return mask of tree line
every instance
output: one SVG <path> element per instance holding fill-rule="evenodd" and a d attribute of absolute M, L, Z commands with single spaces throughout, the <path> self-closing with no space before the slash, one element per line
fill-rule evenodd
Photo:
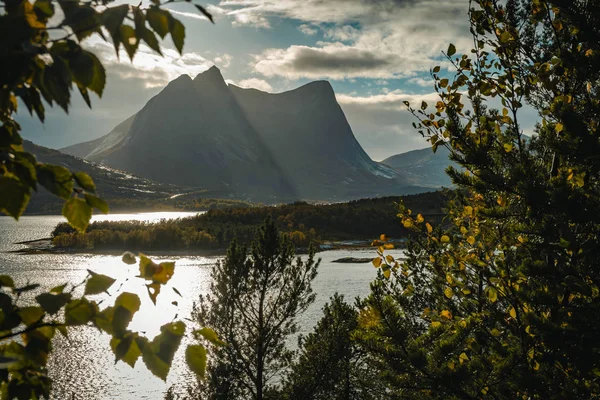
<path fill-rule="evenodd" d="M 433 219 L 439 219 L 447 194 L 443 192 L 433 192 L 399 198 L 392 197 L 360 200 L 344 203 L 325 205 L 310 204 L 303 202 L 277 206 L 230 207 L 210 210 L 204 214 L 193 217 L 149 223 L 136 221 L 106 222 L 93 222 L 85 232 L 78 232 L 66 223 L 59 224 L 52 233 L 54 246 L 61 249 L 126 250 L 146 251 L 165 250 L 203 250 L 226 249 L 233 240 L 249 245 L 258 229 L 267 217 L 271 217 L 279 230 L 287 234 L 296 246 L 307 248 L 310 243 L 318 244 L 324 240 L 371 239 L 379 236 L 379 231 L 384 228 L 393 238 L 405 238 L 409 233 L 396 218 L 400 202 L 413 206 L 416 212 L 433 215 Z"/>

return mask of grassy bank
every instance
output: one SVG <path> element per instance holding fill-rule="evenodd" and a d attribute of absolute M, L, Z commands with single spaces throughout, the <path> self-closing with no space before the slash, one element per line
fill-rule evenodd
<path fill-rule="evenodd" d="M 408 235 L 396 216 L 399 197 L 376 198 L 329 205 L 313 205 L 302 202 L 287 205 L 214 209 L 205 214 L 194 217 L 150 223 L 135 221 L 113 222 L 96 222 L 91 224 L 86 233 L 77 233 L 67 224 L 58 224 L 53 233 L 53 243 L 57 248 L 81 250 L 126 250 L 139 251 L 206 250 L 226 248 L 234 238 L 244 244 L 250 243 L 258 226 L 269 216 L 276 222 L 278 229 L 288 235 L 297 246 L 304 247 L 311 243 L 320 243 L 324 241 L 373 239 L 384 233 L 393 238 L 402 238 Z M 404 204 L 415 212 L 439 218 L 446 196 L 441 191 L 403 197 Z"/>

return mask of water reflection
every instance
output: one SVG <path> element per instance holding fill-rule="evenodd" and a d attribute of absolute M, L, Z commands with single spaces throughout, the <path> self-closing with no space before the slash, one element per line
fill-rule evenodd
<path fill-rule="evenodd" d="M 131 329 L 142 331 L 151 339 L 159 332 L 160 326 L 176 318 L 184 320 L 190 332 L 194 324 L 189 319 L 193 303 L 208 288 L 210 271 L 219 257 L 152 257 L 158 261 L 172 260 L 176 262 L 175 275 L 166 287 L 162 289 L 155 306 L 151 303 L 142 280 L 135 278 L 137 267 L 123 264 L 117 256 L 91 255 L 42 254 L 24 255 L 5 252 L 19 248 L 13 242 L 47 237 L 62 217 L 45 216 L 41 217 L 25 217 L 17 224 L 9 218 L 0 217 L 0 274 L 9 274 L 17 278 L 17 284 L 24 284 L 28 281 L 39 283 L 47 289 L 66 282 L 81 282 L 86 278 L 88 269 L 111 276 L 117 280 L 111 291 L 111 296 L 103 295 L 96 297 L 112 303 L 119 292 L 126 291 L 138 294 L 142 301 L 142 307 L 132 320 Z M 121 399 L 125 400 L 144 399 L 161 399 L 163 394 L 170 385 L 181 387 L 195 378 L 186 368 L 184 358 L 185 340 L 175 357 L 171 371 L 166 382 L 154 377 L 145 367 L 140 359 L 134 370 L 122 363 L 115 365 L 109 345 L 109 337 L 91 328 L 82 328 L 74 331 L 67 339 L 58 336 L 54 342 L 55 352 L 50 361 L 50 373 L 55 382 L 53 390 L 53 399 Z M 337 291 L 351 301 L 357 296 L 366 296 L 376 271 L 371 264 L 336 264 L 331 261 L 344 257 L 373 257 L 372 250 L 346 251 L 337 250 L 318 254 L 323 260 L 313 287 L 317 296 L 316 301 L 299 320 L 302 333 L 307 333 L 321 316 L 321 308 L 333 293 Z M 181 214 L 150 213 L 154 218 L 181 217 Z M 183 296 L 178 296 L 171 288 L 176 287 Z M 140 218 L 151 218 L 147 215 L 136 214 Z"/>

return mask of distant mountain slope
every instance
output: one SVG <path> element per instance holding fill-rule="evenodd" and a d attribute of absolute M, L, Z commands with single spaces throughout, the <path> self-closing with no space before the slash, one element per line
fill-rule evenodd
<path fill-rule="evenodd" d="M 181 193 L 182 189 L 172 185 L 156 183 L 144 178 L 137 177 L 125 172 L 94 164 L 88 161 L 62 153 L 58 151 L 37 145 L 29 141 L 24 141 L 25 150 L 34 154 L 39 162 L 63 166 L 74 172 L 82 171 L 90 175 L 96 184 L 98 194 L 102 197 L 108 199 L 138 199 L 143 200 L 164 198 Z M 51 209 L 57 209 L 62 204 L 62 200 L 51 194 L 40 186 L 33 196 L 26 212 L 32 213 L 41 212 Z"/>
<path fill-rule="evenodd" d="M 343 112 L 336 100 L 334 92 L 328 81 L 317 81 L 287 92 L 276 94 L 267 93 L 254 89 L 244 89 L 230 85 L 231 90 L 250 123 L 273 155 L 297 193 L 301 193 L 304 197 L 317 199 L 327 194 L 336 196 L 341 199 L 383 195 L 409 183 L 402 175 L 386 166 L 375 162 L 370 158 L 356 140 Z"/>
<path fill-rule="evenodd" d="M 382 163 L 395 169 L 411 175 L 422 186 L 434 188 L 447 187 L 451 187 L 452 183 L 449 177 L 444 170 L 454 163 L 448 159 L 449 151 L 445 146 L 440 146 L 435 153 L 429 148 L 411 151 L 392 156 L 382 161 Z"/>
<path fill-rule="evenodd" d="M 109 134 L 94 140 L 74 145 L 59 149 L 60 152 L 66 154 L 81 158 L 86 158 L 94 152 L 104 148 L 110 147 L 112 143 L 119 142 L 128 132 L 135 118 L 135 114 L 121 123 L 112 130 Z"/>
<path fill-rule="evenodd" d="M 423 191 L 408 175 L 371 160 L 356 140 L 328 82 L 315 82 L 285 93 L 274 94 L 228 86 L 217 68 L 213 67 L 193 79 L 185 74 L 173 81 L 138 112 L 102 138 L 64 149 L 75 154 L 85 154 L 86 159 L 137 174 L 156 181 L 220 191 L 228 196 L 271 203 L 297 199 L 338 201 L 367 197 L 413 193 Z"/>

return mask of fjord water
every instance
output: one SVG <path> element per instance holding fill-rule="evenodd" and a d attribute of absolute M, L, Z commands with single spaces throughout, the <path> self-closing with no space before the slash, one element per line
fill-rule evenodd
<path fill-rule="evenodd" d="M 13 243 L 48 237 L 55 225 L 64 219 L 59 216 L 25 216 L 18 223 L 3 215 L 0 219 L 0 274 L 8 274 L 14 277 L 17 284 L 38 283 L 46 290 L 66 282 L 79 283 L 86 279 L 88 269 L 118 279 L 110 291 L 111 295 L 96 296 L 111 303 L 121 290 L 137 293 L 142 301 L 142 306 L 130 325 L 131 329 L 145 332 L 147 337 L 152 338 L 159 333 L 160 326 L 177 318 L 184 320 L 189 330 L 195 325 L 189 320 L 192 308 L 199 295 L 208 291 L 210 271 L 220 257 L 184 256 L 151 256 L 158 261 L 176 261 L 176 271 L 174 277 L 160 293 L 156 306 L 151 303 L 142 280 L 136 277 L 137 267 L 122 263 L 119 256 L 90 254 L 19 254 L 9 252 L 23 247 Z M 151 375 L 140 358 L 134 370 L 122 363 L 115 364 L 107 336 L 90 327 L 72 330 L 67 340 L 58 334 L 53 343 L 55 351 L 49 363 L 50 373 L 54 381 L 52 398 L 57 399 L 121 399 L 125 400 L 144 399 L 161 399 L 169 386 L 174 385 L 181 389 L 196 378 L 185 367 L 183 348 L 186 344 L 185 339 L 176 355 L 166 383 Z M 321 308 L 331 295 L 336 292 L 343 294 L 348 302 L 353 302 L 356 296 L 366 296 L 369 291 L 369 283 L 376 277 L 376 271 L 371 264 L 338 264 L 331 261 L 344 257 L 373 257 L 373 250 L 333 250 L 317 254 L 322 260 L 313 288 L 317 296 L 316 301 L 299 320 L 301 334 L 310 331 L 321 315 Z M 158 221 L 163 218 L 175 218 L 188 216 L 196 213 L 144 213 L 140 214 L 117 214 L 106 216 L 95 216 L 94 219 Z M 181 292 L 182 298 L 173 291 L 173 287 Z M 81 287 L 76 293 L 81 294 Z M 26 302 L 32 299 L 22 299 Z"/>

